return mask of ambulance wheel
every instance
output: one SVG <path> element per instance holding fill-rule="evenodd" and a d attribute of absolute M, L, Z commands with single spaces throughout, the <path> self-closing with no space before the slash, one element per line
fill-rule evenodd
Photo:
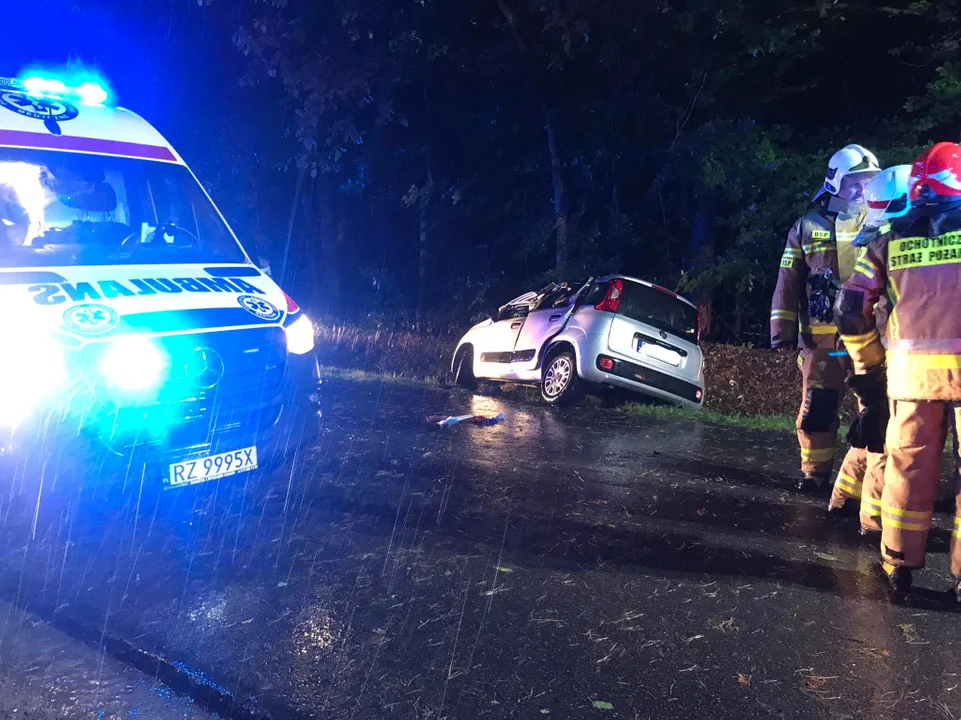
<path fill-rule="evenodd" d="M 477 380 L 473 370 L 473 350 L 471 346 L 465 346 L 459 352 L 455 370 L 454 381 L 456 386 L 468 390 L 475 390 L 477 387 Z"/>
<path fill-rule="evenodd" d="M 582 382 L 577 375 L 576 360 L 573 350 L 562 349 L 549 355 L 543 366 L 541 385 L 540 384 L 542 398 L 549 404 L 557 406 L 566 406 L 574 403 L 579 399 L 582 389 Z"/>

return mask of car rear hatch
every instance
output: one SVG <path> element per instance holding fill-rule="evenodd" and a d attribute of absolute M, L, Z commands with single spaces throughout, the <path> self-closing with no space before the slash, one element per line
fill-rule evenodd
<path fill-rule="evenodd" d="M 703 355 L 698 344 L 698 318 L 696 308 L 673 292 L 645 283 L 625 278 L 614 278 L 607 281 L 603 289 L 604 298 L 597 308 L 614 312 L 608 335 L 608 346 L 612 353 L 640 366 L 652 370 L 653 374 L 642 373 L 638 380 L 692 400 L 701 400 L 692 386 L 702 386 Z M 683 381 L 684 385 L 673 384 L 667 378 Z"/>

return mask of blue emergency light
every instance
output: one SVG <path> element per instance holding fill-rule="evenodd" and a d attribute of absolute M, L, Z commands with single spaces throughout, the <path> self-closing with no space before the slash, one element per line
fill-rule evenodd
<path fill-rule="evenodd" d="M 31 96 L 67 99 L 77 99 L 82 105 L 97 106 L 105 104 L 109 97 L 107 90 L 99 83 L 92 81 L 85 81 L 75 86 L 68 86 L 63 80 L 33 75 L 22 80 L 14 79 L 0 78 L 0 88 L 5 87 L 24 92 Z"/>

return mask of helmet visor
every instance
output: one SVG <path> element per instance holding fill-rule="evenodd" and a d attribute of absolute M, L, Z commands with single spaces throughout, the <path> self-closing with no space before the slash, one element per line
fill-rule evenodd
<path fill-rule="evenodd" d="M 907 194 L 903 194 L 898 197 L 888 200 L 869 200 L 868 205 L 869 209 L 880 216 L 886 218 L 894 218 L 901 217 L 906 214 L 910 209 L 910 202 Z"/>

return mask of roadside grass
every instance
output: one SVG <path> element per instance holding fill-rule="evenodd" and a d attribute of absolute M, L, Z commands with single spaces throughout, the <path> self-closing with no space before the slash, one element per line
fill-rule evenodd
<path fill-rule="evenodd" d="M 795 418 L 786 416 L 764 416 L 754 417 L 705 409 L 697 410 L 676 406 L 638 402 L 617 403 L 611 410 L 616 413 L 659 420 L 684 421 L 695 421 L 727 427 L 768 432 L 795 434 Z M 320 369 L 322 378 L 333 378 L 368 383 L 389 383 L 402 386 L 440 388 L 451 386 L 435 376 L 422 378 L 407 376 L 402 374 L 323 366 Z M 537 390 L 528 386 L 513 384 L 496 385 L 498 394 L 523 402 L 539 403 L 539 394 Z M 604 399 L 594 395 L 588 395 L 583 402 L 584 406 L 599 409 L 605 406 Z"/>
<path fill-rule="evenodd" d="M 437 376 L 419 377 L 413 377 L 398 373 L 388 372 L 375 372 L 357 369 L 341 368 L 321 365 L 319 369 L 322 380 L 332 378 L 349 380 L 357 382 L 378 383 L 387 382 L 393 384 L 411 386 L 418 386 L 441 387 L 442 383 Z"/>
<path fill-rule="evenodd" d="M 728 427 L 769 432 L 796 433 L 795 418 L 786 416 L 764 416 L 756 417 L 724 413 L 706 409 L 696 410 L 678 406 L 660 405 L 631 402 L 620 406 L 617 410 L 626 414 L 648 418 L 681 421 L 696 421 Z"/>

